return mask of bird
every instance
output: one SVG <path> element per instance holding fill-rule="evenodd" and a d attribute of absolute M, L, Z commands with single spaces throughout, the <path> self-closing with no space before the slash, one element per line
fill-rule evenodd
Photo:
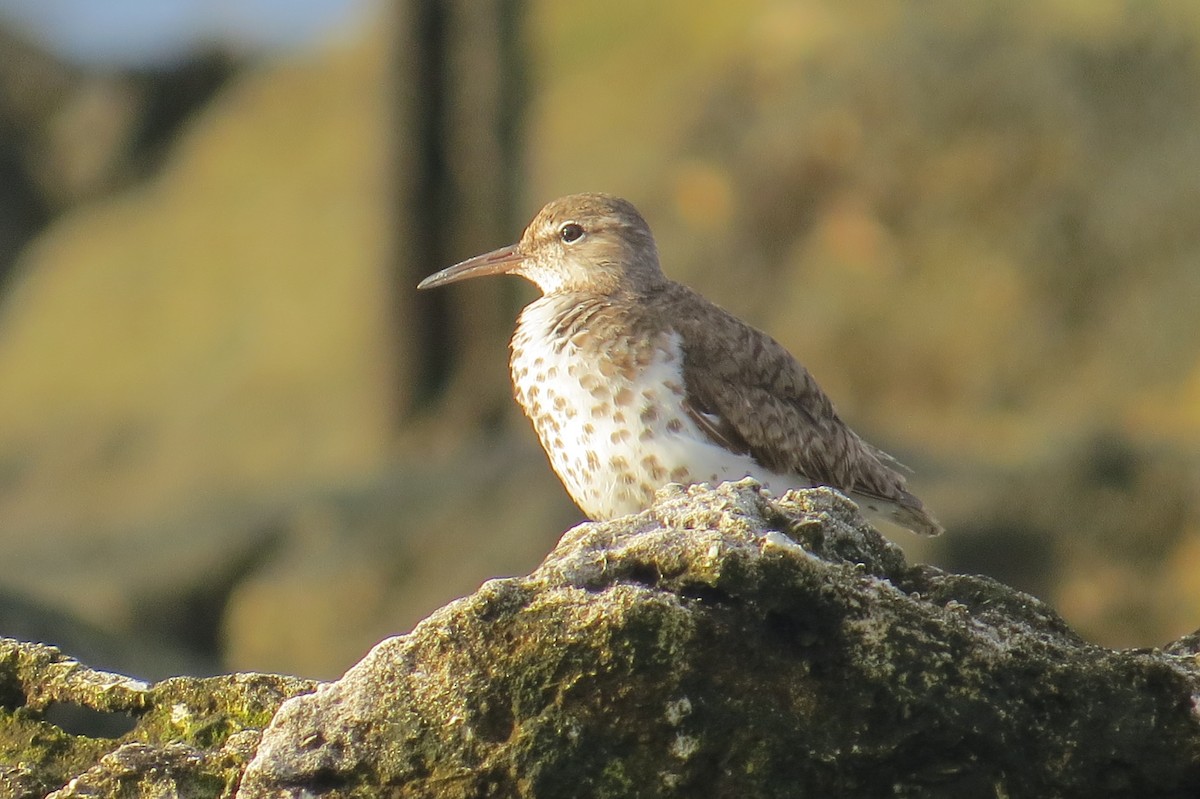
<path fill-rule="evenodd" d="M 531 421 L 552 466 L 569 494 L 588 518 L 600 522 L 647 509 L 658 489 L 668 484 L 718 483 L 752 477 L 774 494 L 795 488 L 830 487 L 853 499 L 875 527 L 880 520 L 922 535 L 937 535 L 944 529 L 908 489 L 900 462 L 858 436 L 841 418 L 810 372 L 776 340 L 663 273 L 651 228 L 632 202 L 604 193 L 579 193 L 552 200 L 537 213 L 516 243 L 463 261 L 424 278 L 417 289 L 429 289 L 480 276 L 513 273 L 534 283 L 542 295 L 521 310 L 510 345 L 510 369 L 515 399 Z"/>

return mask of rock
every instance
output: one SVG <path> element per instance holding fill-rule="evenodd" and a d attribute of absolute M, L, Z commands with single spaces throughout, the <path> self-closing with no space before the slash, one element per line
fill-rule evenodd
<path fill-rule="evenodd" d="M 796 492 L 774 502 L 749 481 L 717 487 L 667 488 L 653 508 L 637 516 L 574 528 L 530 577 L 489 581 L 477 593 L 438 610 L 407 636 L 385 640 L 340 680 L 285 702 L 267 730 L 237 794 L 240 799 L 287 796 L 438 796 L 915 796 L 1192 795 L 1200 790 L 1200 723 L 1194 702 L 1200 671 L 1191 652 L 1107 651 L 1079 639 L 1044 603 L 992 581 L 906 565 L 898 549 L 863 524 L 852 504 L 828 489 Z"/>
<path fill-rule="evenodd" d="M 56 648 L 0 638 L 0 796 L 5 799 L 89 797 L 227 797 L 256 748 L 260 731 L 284 699 L 314 688 L 314 682 L 274 675 L 240 674 L 208 678 L 172 678 L 152 685 L 127 677 L 90 669 L 61 654 Z M 47 720 L 67 707 L 123 718 L 126 731 L 114 738 L 90 737 L 74 733 Z"/>
<path fill-rule="evenodd" d="M 641 515 L 573 528 L 529 577 L 497 580 L 437 611 L 407 635 L 386 639 L 337 682 L 319 684 L 262 675 L 170 680 L 151 686 L 86 669 L 51 650 L 8 642 L 0 653 L 0 796 L 36 796 L 45 787 L 63 786 L 55 796 L 417 797 L 788 796 L 1193 796 L 1200 793 L 1200 669 L 1196 635 L 1161 651 L 1109 651 L 1078 638 L 1046 604 L 994 581 L 908 565 L 898 549 L 864 524 L 853 505 L 834 491 L 815 488 L 772 500 L 751 481 L 717 487 L 670 487 Z M 55 700 L 136 714 L 136 729 L 110 741 L 68 735 L 43 721 L 42 711 Z"/>

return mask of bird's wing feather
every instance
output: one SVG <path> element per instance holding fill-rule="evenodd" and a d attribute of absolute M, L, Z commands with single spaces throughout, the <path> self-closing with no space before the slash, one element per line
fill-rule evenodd
<path fill-rule="evenodd" d="M 684 373 L 689 413 L 715 442 L 749 454 L 763 466 L 776 472 L 795 474 L 815 484 L 831 485 L 843 490 L 919 509 L 921 503 L 905 489 L 905 478 L 886 464 L 891 458 L 859 438 L 841 419 L 810 373 L 770 336 L 744 323 L 678 284 L 669 300 L 680 307 L 668 317 L 674 319 L 684 345 Z"/>

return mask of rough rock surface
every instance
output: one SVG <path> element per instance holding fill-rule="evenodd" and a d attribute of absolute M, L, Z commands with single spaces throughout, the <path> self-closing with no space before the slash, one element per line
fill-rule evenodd
<path fill-rule="evenodd" d="M 214 797 L 231 795 L 256 747 L 260 733 L 284 699 L 315 688 L 313 681 L 273 675 L 239 674 L 208 678 L 174 677 L 152 685 L 123 676 L 93 670 L 65 656 L 53 647 L 0 638 L 0 798 L 13 799 L 88 797 Z M 109 716 L 119 717 L 125 730 L 114 738 L 74 734 L 50 720 L 81 708 L 92 714 L 79 723 L 97 726 Z"/>
<path fill-rule="evenodd" d="M 776 501 L 748 482 L 717 487 L 668 488 L 645 514 L 570 530 L 541 566 L 528 577 L 498 580 L 436 612 L 408 635 L 385 640 L 338 682 L 317 685 L 249 674 L 147 686 L 85 669 L 53 652 L 12 643 L 0 654 L 0 796 L 36 796 L 40 785 L 66 785 L 56 796 L 418 797 L 837 796 L 1004 797 L 1200 795 L 1200 675 L 1195 638 L 1184 639 L 1163 651 L 1111 651 L 1084 642 L 1043 603 L 990 580 L 906 564 L 898 549 L 863 524 L 853 505 L 828 489 L 796 492 Z M 39 716 L 55 700 L 139 715 L 136 729 L 115 740 L 89 739 L 56 731 Z M 219 719 L 212 731 L 174 718 Z M 283 697 L 289 696 L 261 735 L 256 732 Z"/>
<path fill-rule="evenodd" d="M 834 492 L 814 489 L 771 501 L 750 482 L 716 488 L 669 488 L 645 514 L 570 530 L 538 570 L 526 578 L 497 580 L 432 615 L 409 635 L 384 641 L 342 679 L 285 703 L 265 733 L 237 796 L 375 796 L 386 786 L 395 797 L 537 796 L 1182 796 L 1200 793 L 1200 670 L 1191 652 L 1117 652 L 1090 645 L 1075 636 L 1045 604 L 993 581 L 907 566 L 898 549 L 863 524 L 854 507 Z"/>

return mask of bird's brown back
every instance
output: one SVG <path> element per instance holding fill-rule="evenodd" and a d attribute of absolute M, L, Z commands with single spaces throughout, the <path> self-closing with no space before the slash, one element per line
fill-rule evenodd
<path fill-rule="evenodd" d="M 807 369 L 769 335 L 747 324 L 684 285 L 669 281 L 662 289 L 648 293 L 634 307 L 647 315 L 646 324 L 668 319 L 684 340 L 684 376 L 689 403 L 705 423 L 701 426 L 721 445 L 746 453 L 771 471 L 798 475 L 815 484 L 822 484 L 870 497 L 878 497 L 925 516 L 921 502 L 906 490 L 905 477 L 889 465 L 890 457 L 863 441 L 841 420 L 834 407 Z"/>

